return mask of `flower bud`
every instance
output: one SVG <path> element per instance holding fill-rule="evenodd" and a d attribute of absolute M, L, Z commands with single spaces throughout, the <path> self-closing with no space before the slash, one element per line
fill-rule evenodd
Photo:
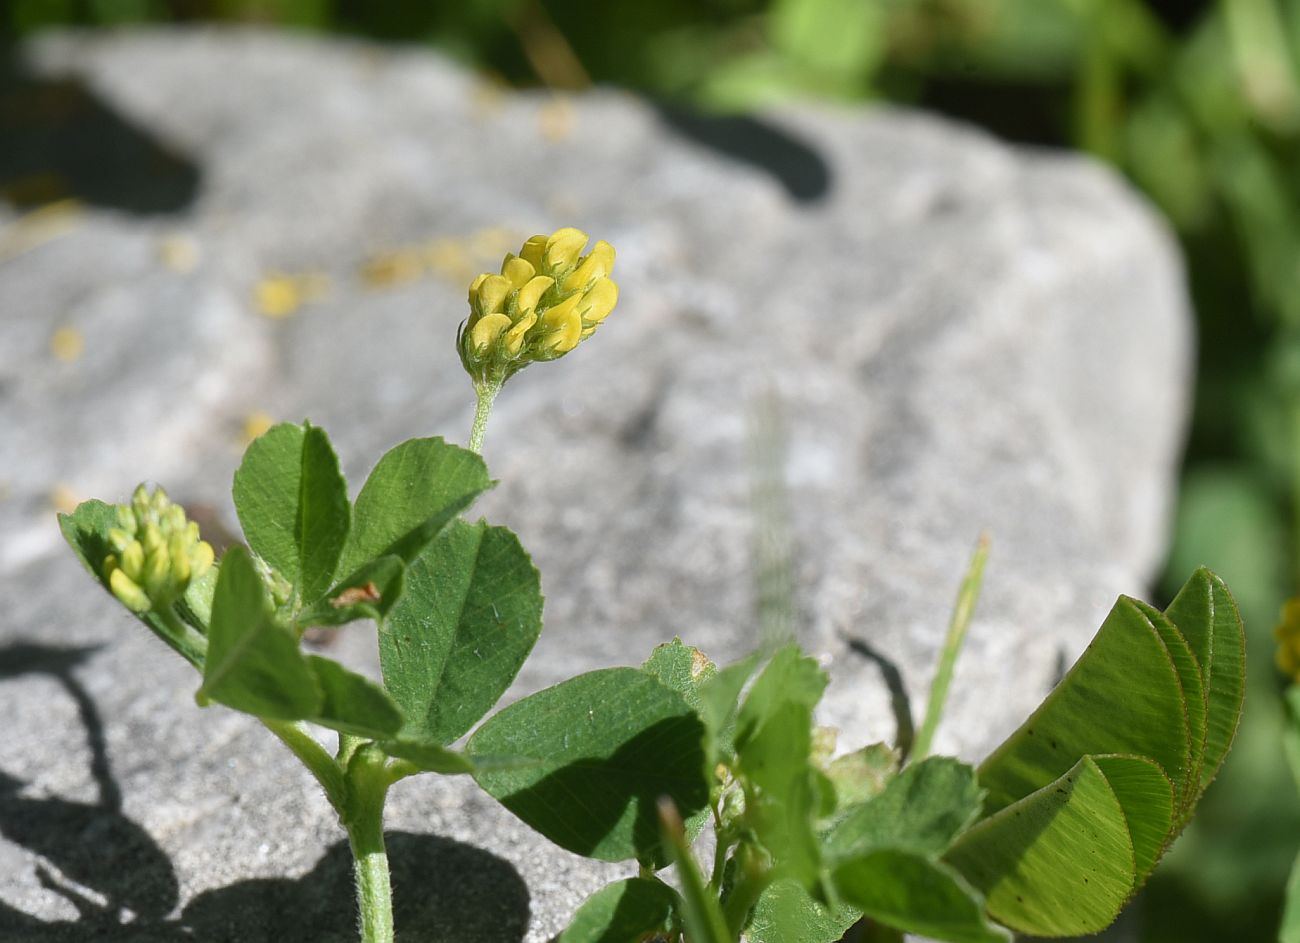
<path fill-rule="evenodd" d="M 548 235 L 533 236 L 524 243 L 518 255 L 507 254 L 499 274 L 484 273 L 475 278 L 468 291 L 470 315 L 462 324 L 458 337 L 458 350 L 466 370 L 477 383 L 500 384 L 530 363 L 556 359 L 572 350 L 607 318 L 619 299 L 617 287 L 609 278 L 615 259 L 614 248 L 600 240 L 583 256 L 589 237 L 582 231 L 568 226 Z"/>
<path fill-rule="evenodd" d="M 215 561 L 212 547 L 201 539 L 197 523 L 188 521 L 182 507 L 171 502 L 161 487 L 151 493 L 142 485 L 134 492 L 129 504 L 118 505 L 116 512 L 118 526 L 108 532 L 109 543 L 115 552 L 105 557 L 101 569 L 112 593 L 135 613 L 159 610 L 171 605 L 185 592 L 191 582 L 203 576 Z"/>

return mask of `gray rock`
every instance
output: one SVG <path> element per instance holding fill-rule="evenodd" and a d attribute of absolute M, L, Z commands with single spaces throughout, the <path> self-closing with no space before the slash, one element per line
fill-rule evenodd
<path fill-rule="evenodd" d="M 590 667 L 637 662 L 675 633 L 724 661 L 757 645 L 753 430 L 779 417 L 798 634 L 834 677 L 823 713 L 848 746 L 895 736 L 900 697 L 918 718 L 955 591 L 977 533 L 991 532 L 994 554 L 937 747 L 976 760 L 1021 720 L 1086 643 L 1117 592 L 1142 592 L 1160 556 L 1189 380 L 1190 328 L 1179 265 L 1167 234 L 1111 174 L 1084 160 L 1013 148 L 935 118 L 885 109 L 792 108 L 756 123 L 684 121 L 612 90 L 572 99 L 498 92 L 428 53 L 254 32 L 162 32 L 45 36 L 24 49 L 34 83 L 83 82 L 93 122 L 74 123 L 49 159 L 84 149 L 131 182 L 59 215 L 0 210 L 1 579 L 8 617 L 0 625 L 0 926 L 27 940 L 175 939 L 308 941 L 352 938 L 343 835 L 307 773 L 249 717 L 192 705 L 195 677 L 87 580 L 58 538 L 50 505 L 93 495 L 118 500 L 146 476 L 233 528 L 229 488 L 247 415 L 311 419 L 329 430 L 355 484 L 386 447 L 415 434 L 466 437 L 472 397 L 451 345 L 468 278 L 528 235 L 571 223 L 617 245 L 623 302 L 596 338 L 561 363 L 526 370 L 501 395 L 485 451 L 500 485 L 479 508 L 517 531 L 543 571 L 548 628 L 510 699 Z M 400 919 L 435 939 L 542 942 L 558 931 L 585 894 L 630 868 L 595 864 L 552 848 L 465 781 L 423 777 L 397 786 L 391 804 Z M 272 273 L 309 274 L 327 290 L 281 321 L 255 310 L 258 282 Z M 378 284 L 362 275 L 369 257 L 418 245 L 417 277 Z M 362 625 L 346 628 L 330 651 L 374 671 L 373 635 Z M 58 327 L 79 331 L 85 352 L 67 364 L 49 354 Z M 158 199 L 130 154 L 162 156 Z M 136 922 L 112 930 L 121 906 Z"/>

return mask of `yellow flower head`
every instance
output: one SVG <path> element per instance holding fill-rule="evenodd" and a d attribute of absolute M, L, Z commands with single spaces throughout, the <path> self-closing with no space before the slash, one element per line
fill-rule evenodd
<path fill-rule="evenodd" d="M 615 307 L 619 293 L 616 285 L 609 277 L 615 258 L 613 246 L 598 240 L 584 256 L 589 236 L 576 228 L 566 227 L 548 235 L 535 235 L 525 242 L 518 255 L 507 254 L 499 274 L 485 273 L 476 277 L 469 288 L 470 315 L 460 327 L 457 343 L 462 363 L 475 381 L 499 384 L 532 362 L 558 359 L 591 335 Z"/>
<path fill-rule="evenodd" d="M 173 504 L 161 487 L 150 493 L 143 484 L 136 489 L 129 504 L 116 506 L 118 526 L 108 532 L 113 552 L 104 559 L 103 572 L 114 595 L 132 611 L 139 613 L 165 608 L 181 596 L 192 581 L 200 579 L 214 563 L 213 548 L 200 538 L 198 524 L 187 520 L 183 507 Z"/>
<path fill-rule="evenodd" d="M 1275 659 L 1278 669 L 1291 680 L 1300 682 L 1300 597 L 1293 597 L 1285 602 L 1282 609 L 1280 621 L 1274 629 L 1274 636 L 1278 644 Z"/>

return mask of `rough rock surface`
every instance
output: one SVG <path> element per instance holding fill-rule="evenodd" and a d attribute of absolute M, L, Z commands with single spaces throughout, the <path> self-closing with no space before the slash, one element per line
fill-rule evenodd
<path fill-rule="evenodd" d="M 472 401 L 451 344 L 469 278 L 527 235 L 573 223 L 617 245 L 622 304 L 597 337 L 559 364 L 526 370 L 502 394 L 485 452 L 500 485 L 478 509 L 517 530 L 543 572 L 548 628 L 511 698 L 587 668 L 636 662 L 677 632 L 721 660 L 755 646 L 753 427 L 780 416 L 799 636 L 834 676 L 824 713 L 848 745 L 895 736 L 902 697 L 918 715 L 963 565 L 981 529 L 995 540 L 985 589 L 937 746 L 976 759 L 1021 719 L 1084 646 L 1117 592 L 1141 593 L 1160 555 L 1188 384 L 1190 331 L 1179 266 L 1165 231 L 1109 173 L 1081 160 L 1015 149 L 935 118 L 886 110 L 792 109 L 759 122 L 688 120 L 608 90 L 573 99 L 499 93 L 430 54 L 246 31 L 47 36 L 25 48 L 25 93 L 46 96 L 44 110 L 19 115 L 7 173 L 47 174 L 81 200 L 32 215 L 0 202 L 0 585 L 6 612 L 0 631 L 0 937 L 27 940 L 350 940 L 347 857 L 327 804 L 292 758 L 248 717 L 193 705 L 194 676 L 93 585 L 57 537 L 53 508 L 88 495 L 118 500 L 143 476 L 230 526 L 229 486 L 248 415 L 312 420 L 329 429 L 354 485 L 386 447 L 415 434 L 465 439 Z M 596 865 L 550 847 L 465 781 L 424 777 L 398 786 L 390 807 L 400 920 L 411 940 L 546 941 L 585 895 L 629 867 Z M 373 669 L 372 634 L 349 627 L 332 650 Z"/>

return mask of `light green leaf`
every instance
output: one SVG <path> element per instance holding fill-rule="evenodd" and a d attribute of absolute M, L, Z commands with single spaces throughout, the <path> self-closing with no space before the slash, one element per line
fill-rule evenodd
<path fill-rule="evenodd" d="M 838 943 L 849 929 L 863 914 L 855 908 L 845 905 L 834 911 L 813 899 L 797 881 L 787 879 L 774 882 L 764 889 L 755 906 L 746 929 L 745 938 L 749 943 Z"/>
<path fill-rule="evenodd" d="M 814 660 L 802 655 L 796 646 L 790 645 L 778 650 L 755 680 L 739 712 L 735 735 L 736 770 L 746 792 L 745 820 L 759 842 L 773 856 L 775 877 L 792 877 L 808 888 L 815 885 L 820 875 L 820 851 L 814 823 L 822 804 L 818 786 L 819 778 L 811 764 L 812 711 L 824 689 L 827 679 Z"/>
<path fill-rule="evenodd" d="M 1141 885 L 1154 868 L 1171 837 L 1174 808 L 1172 783 L 1154 763 L 1142 758 L 1119 755 L 1102 755 L 1091 757 L 1105 777 L 1123 811 L 1134 851 L 1135 889 Z"/>
<path fill-rule="evenodd" d="M 1008 933 L 986 922 L 982 899 L 960 876 L 944 865 L 902 850 L 880 849 L 842 863 L 833 873 L 835 885 L 844 900 L 875 920 L 907 932 L 956 943 L 1005 943 L 1011 939 Z"/>
<path fill-rule="evenodd" d="M 826 767 L 825 773 L 834 790 L 837 809 L 844 809 L 877 796 L 898 772 L 899 758 L 897 750 L 885 743 L 876 743 L 836 758 Z"/>
<path fill-rule="evenodd" d="M 482 787 L 533 828 L 569 851 L 604 860 L 663 860 L 655 804 L 666 795 L 688 816 L 704 806 L 709 796 L 703 770 L 702 725 L 683 698 L 640 670 L 614 667 L 581 675 L 514 703 L 486 721 L 470 739 L 467 753 L 536 758 L 540 764 L 532 770 L 481 773 L 475 777 Z"/>
<path fill-rule="evenodd" d="M 203 684 L 197 696 L 261 717 L 286 720 L 306 719 L 318 714 L 325 698 L 316 676 L 300 650 L 294 633 L 275 621 L 269 596 L 246 549 L 236 544 L 224 554 L 214 598 Z"/>
<path fill-rule="evenodd" d="M 1030 718 L 979 767 L 979 781 L 988 791 L 984 811 L 994 813 L 1059 778 L 1087 755 L 1121 753 L 1153 759 L 1174 783 L 1178 796 L 1189 775 L 1190 752 L 1185 700 L 1177 671 L 1159 631 L 1133 599 L 1120 598 L 1085 653 Z"/>
<path fill-rule="evenodd" d="M 709 766 L 729 760 L 734 752 L 733 740 L 736 720 L 739 710 L 739 699 L 744 687 L 753 675 L 759 660 L 757 655 L 751 655 L 740 661 L 719 670 L 699 687 L 699 714 L 706 728 L 706 746 Z"/>
<path fill-rule="evenodd" d="M 350 574 L 373 559 L 392 554 L 409 563 L 453 519 L 492 484 L 481 456 L 436 438 L 410 439 L 386 453 L 371 473 L 356 500 L 351 530 L 338 571 Z"/>
<path fill-rule="evenodd" d="M 875 849 L 888 848 L 908 851 L 924 857 L 936 858 L 980 815 L 982 793 L 972 768 L 950 757 L 929 757 L 907 767 L 890 781 L 878 796 L 851 808 L 833 824 L 825 836 L 823 848 L 827 857 L 836 860 L 860 857 Z"/>
<path fill-rule="evenodd" d="M 657 646 L 641 668 L 655 677 L 667 687 L 679 693 L 693 709 L 699 712 L 701 708 L 700 687 L 717 674 L 717 668 L 698 648 L 686 645 L 677 637 L 670 642 Z"/>
<path fill-rule="evenodd" d="M 989 915 L 1015 930 L 1039 936 L 1070 936 L 1096 933 L 1110 925 L 1134 890 L 1136 873 L 1135 852 L 1123 805 L 1097 762 L 1086 756 L 1057 780 L 975 825 L 957 840 L 945 859 L 985 895 Z M 1130 798 L 1140 794 L 1138 789 L 1130 789 Z"/>
<path fill-rule="evenodd" d="M 234 478 L 233 495 L 239 520 L 251 548 L 297 588 L 303 601 L 317 601 L 329 588 L 350 527 L 350 510 L 346 485 L 335 454 L 324 431 L 309 424 L 282 423 L 272 427 L 249 446 Z"/>
<path fill-rule="evenodd" d="M 447 744 L 462 736 L 501 698 L 531 651 L 543 626 L 539 575 L 515 536 L 505 528 L 455 521 L 408 566 L 404 596 L 380 627 L 379 644 L 385 684 L 407 716 L 406 737 L 424 742 Z"/>
<path fill-rule="evenodd" d="M 381 738 L 393 736 L 402 726 L 403 718 L 400 710 L 386 691 L 365 677 L 347 670 L 333 660 L 309 654 L 307 660 L 323 693 L 322 706 L 310 720 L 329 728 L 367 738 Z"/>
<path fill-rule="evenodd" d="M 1200 666 L 1208 705 L 1205 742 L 1200 774 L 1200 786 L 1202 790 L 1213 780 L 1231 745 L 1240 719 L 1245 689 L 1245 638 L 1242 620 L 1232 596 L 1223 581 L 1203 567 L 1195 572 L 1166 610 L 1166 614 L 1186 639 Z"/>
<path fill-rule="evenodd" d="M 472 759 L 464 754 L 439 745 L 400 738 L 379 743 L 381 747 L 389 756 L 407 760 L 426 771 L 448 775 L 473 773 L 476 767 Z"/>
<path fill-rule="evenodd" d="M 607 885 L 588 898 L 576 912 L 570 925 L 558 938 L 557 943 L 626 943 L 647 938 L 656 931 L 666 931 L 671 928 L 677 901 L 677 894 L 661 881 L 648 878 L 631 878 Z"/>

